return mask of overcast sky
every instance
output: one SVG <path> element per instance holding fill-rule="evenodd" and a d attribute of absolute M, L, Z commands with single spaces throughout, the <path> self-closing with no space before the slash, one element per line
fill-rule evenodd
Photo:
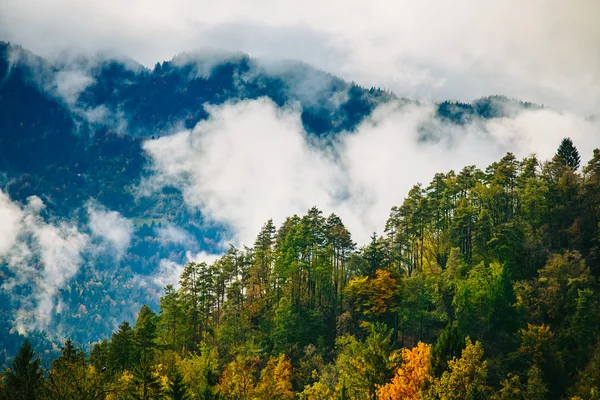
<path fill-rule="evenodd" d="M 242 1 L 236 0 L 207 1 L 203 0 L 1 0 L 0 5 L 0 39 L 17 43 L 43 56 L 55 56 L 66 50 L 92 52 L 109 50 L 129 56 L 149 66 L 158 61 L 171 59 L 178 52 L 209 48 L 245 51 L 256 57 L 272 59 L 297 59 L 364 85 L 391 89 L 399 95 L 424 99 L 456 99 L 466 101 L 489 94 L 502 94 L 584 114 L 597 113 L 600 108 L 600 0 L 501 0 L 423 0 L 419 1 L 343 0 Z"/>

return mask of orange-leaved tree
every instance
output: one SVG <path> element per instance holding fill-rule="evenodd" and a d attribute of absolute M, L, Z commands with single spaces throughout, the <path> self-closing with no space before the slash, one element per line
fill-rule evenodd
<path fill-rule="evenodd" d="M 419 342 L 417 346 L 412 349 L 402 349 L 402 365 L 397 369 L 396 373 L 391 382 L 380 387 L 377 392 L 377 398 L 380 400 L 397 400 L 401 399 L 414 400 L 421 399 L 421 389 L 430 377 L 429 371 L 430 363 L 431 345 Z"/>

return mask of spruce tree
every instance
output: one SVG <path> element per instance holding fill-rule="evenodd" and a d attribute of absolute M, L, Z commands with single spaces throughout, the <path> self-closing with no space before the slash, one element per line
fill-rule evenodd
<path fill-rule="evenodd" d="M 128 322 L 126 321 L 119 326 L 117 333 L 113 333 L 109 349 L 109 357 L 112 372 L 122 372 L 131 368 L 135 361 L 134 333 Z"/>
<path fill-rule="evenodd" d="M 159 377 L 154 373 L 152 364 L 144 356 L 140 363 L 135 366 L 132 373 L 133 377 L 132 382 L 134 386 L 133 398 L 137 400 L 148 400 L 158 398 L 160 397 L 162 391 Z"/>
<path fill-rule="evenodd" d="M 150 354 L 155 346 L 154 341 L 157 337 L 156 314 L 150 309 L 148 305 L 143 305 L 139 312 L 135 327 L 134 342 L 141 354 L 142 355 Z"/>
<path fill-rule="evenodd" d="M 176 368 L 169 380 L 169 388 L 167 392 L 168 397 L 173 400 L 189 400 L 190 398 L 187 392 L 187 387 L 182 374 L 178 368 Z"/>
<path fill-rule="evenodd" d="M 456 323 L 452 323 L 447 325 L 441 333 L 431 351 L 431 372 L 433 376 L 439 377 L 447 370 L 449 361 L 456 357 L 456 358 L 460 357 L 461 353 L 465 346 L 465 340 Z"/>
<path fill-rule="evenodd" d="M 41 392 L 44 380 L 41 368 L 41 362 L 39 358 L 34 359 L 35 355 L 30 342 L 27 338 L 22 345 L 12 364 L 11 368 L 5 379 L 4 393 L 7 399 L 16 400 L 36 400 Z"/>
<path fill-rule="evenodd" d="M 555 156 L 556 159 L 563 164 L 574 170 L 578 169 L 580 165 L 580 156 L 578 151 L 570 138 L 564 138 L 561 143 L 559 147 Z"/>

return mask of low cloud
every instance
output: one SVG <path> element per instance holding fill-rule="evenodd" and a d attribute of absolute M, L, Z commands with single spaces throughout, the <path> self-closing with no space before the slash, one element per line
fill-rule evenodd
<path fill-rule="evenodd" d="M 85 73 L 81 70 L 65 70 L 57 72 L 54 78 L 55 93 L 56 93 L 70 106 L 74 106 L 78 99 L 80 94 L 88 87 L 95 82 L 94 78 Z"/>
<path fill-rule="evenodd" d="M 78 230 L 76 226 L 63 222 L 53 223 L 45 222 L 40 214 L 45 207 L 41 199 L 35 196 L 29 197 L 26 205 L 22 206 L 12 202 L 5 194 L 0 191 L 0 216 L 3 222 L 0 232 L 0 262 L 7 264 L 9 274 L 1 287 L 11 298 L 15 305 L 14 327 L 18 332 L 23 333 L 36 329 L 47 327 L 55 312 L 60 312 L 57 292 L 77 273 L 82 262 L 82 254 L 90 238 Z"/>
<path fill-rule="evenodd" d="M 55 314 L 62 312 L 64 305 L 60 298 L 59 293 L 79 271 L 85 259 L 93 265 L 96 255 L 109 254 L 119 260 L 129 248 L 133 231 L 133 224 L 117 212 L 108 210 L 100 204 L 92 200 L 87 203 L 88 224 L 84 232 L 75 220 L 65 221 L 45 220 L 42 216 L 45 212 L 45 206 L 42 200 L 36 196 L 29 197 L 24 205 L 11 201 L 9 197 L 0 190 L 0 263 L 7 267 L 7 273 L 0 287 L 11 299 L 14 312 L 13 328 L 18 332 L 23 334 L 36 329 L 45 329 L 49 327 Z"/>
<path fill-rule="evenodd" d="M 165 240 L 169 240 L 175 243 L 184 244 L 191 244 L 195 242 L 195 238 L 187 231 L 172 224 L 166 224 L 166 226 L 162 228 L 155 228 L 155 231 L 160 238 Z"/>
<path fill-rule="evenodd" d="M 45 92 L 61 101 L 69 108 L 71 112 L 93 124 L 106 126 L 119 133 L 125 133 L 128 126 L 125 114 L 119 105 L 112 109 L 103 104 L 90 108 L 79 101 L 79 96 L 96 83 L 97 72 L 102 69 L 103 65 L 114 61 L 134 72 L 141 72 L 144 68 L 130 59 L 111 53 L 98 53 L 88 57 L 83 54 L 62 52 L 59 59 L 45 60 L 19 46 L 10 46 L 8 57 L 8 71 L 4 78 L 5 81 L 13 73 L 15 66 L 20 66 L 25 75 L 25 80 L 35 84 L 41 91 Z"/>
<path fill-rule="evenodd" d="M 111 253 L 118 259 L 122 257 L 130 245 L 134 227 L 131 221 L 125 218 L 118 212 L 108 210 L 104 207 L 94 202 L 88 202 L 87 209 L 89 220 L 88 224 L 93 236 L 98 238 L 112 249 Z"/>
<path fill-rule="evenodd" d="M 157 273 L 150 277 L 144 278 L 150 281 L 161 289 L 168 285 L 173 285 L 173 287 L 178 288 L 179 286 L 180 277 L 185 267 L 185 264 L 180 264 L 170 260 L 163 259 L 160 263 Z M 204 252 L 193 254 L 189 252 L 186 255 L 186 264 L 189 262 L 194 262 L 198 263 L 205 262 L 210 265 L 219 258 L 219 255 L 211 254 Z"/>
<path fill-rule="evenodd" d="M 61 57 L 63 49 L 73 49 L 91 54 L 107 49 L 130 56 L 150 67 L 179 53 L 209 46 L 227 50 L 248 52 L 256 57 L 276 59 L 299 59 L 349 80 L 368 86 L 374 85 L 393 90 L 401 96 L 438 100 L 452 98 L 464 101 L 491 94 L 500 94 L 586 113 L 596 113 L 600 104 L 600 59 L 596 50 L 600 35 L 600 26 L 597 22 L 600 6 L 597 0 L 581 0 L 574 2 L 544 0 L 488 2 L 475 0 L 436 1 L 334 0 L 327 2 L 312 0 L 246 2 L 238 0 L 224 0 L 218 4 L 204 0 L 145 1 L 101 2 L 90 0 L 58 0 L 51 2 L 36 0 L 5 0 L 0 3 L 0 38 L 21 44 L 44 56 Z"/>
<path fill-rule="evenodd" d="M 326 212 L 340 215 L 358 242 L 364 245 L 373 231 L 381 232 L 392 206 L 401 204 L 412 185 L 421 182 L 426 185 L 436 173 L 475 164 L 482 169 L 511 151 L 521 158 L 535 152 L 543 159 L 551 157 L 564 136 L 571 137 L 585 160 L 590 156 L 600 134 L 599 125 L 575 115 L 547 110 L 512 110 L 512 117 L 489 120 L 475 120 L 460 126 L 443 122 L 434 117 L 435 109 L 432 105 L 407 105 L 397 102 L 382 105 L 352 132 L 342 133 L 326 146 L 307 134 L 302 127 L 299 109 L 291 108 L 280 109 L 267 98 L 208 108 L 210 119 L 201 122 L 192 130 L 145 142 L 145 150 L 152 160 L 155 174 L 140 187 L 142 193 L 167 185 L 180 188 L 189 207 L 198 207 L 208 222 L 225 225 L 229 229 L 231 243 L 251 245 L 262 224 L 272 217 L 278 224 L 293 213 L 302 214 L 314 204 Z M 422 141 L 423 126 L 435 133 L 435 140 Z"/>

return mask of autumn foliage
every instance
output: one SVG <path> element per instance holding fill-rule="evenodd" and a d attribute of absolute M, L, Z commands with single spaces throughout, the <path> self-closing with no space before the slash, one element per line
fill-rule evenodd
<path fill-rule="evenodd" d="M 379 388 L 377 392 L 377 398 L 380 400 L 398 400 L 402 399 L 411 400 L 416 400 L 421 399 L 421 390 L 426 382 L 430 377 L 429 373 L 430 363 L 431 345 L 426 344 L 419 342 L 417 346 L 412 349 L 402 349 L 402 365 L 397 369 L 396 373 L 391 382 Z"/>

